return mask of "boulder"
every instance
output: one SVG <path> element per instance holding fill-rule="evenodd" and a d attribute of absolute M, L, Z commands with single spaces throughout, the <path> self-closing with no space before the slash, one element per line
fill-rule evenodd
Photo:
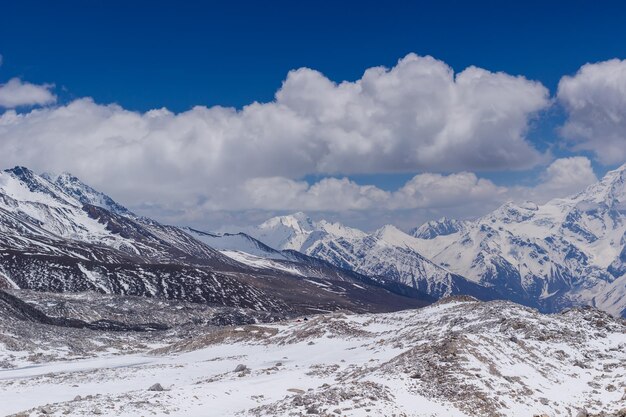
<path fill-rule="evenodd" d="M 234 370 L 234 372 L 243 372 L 247 370 L 248 370 L 247 366 L 243 364 L 239 364 Z"/>
<path fill-rule="evenodd" d="M 164 391 L 164 389 L 160 383 L 156 383 L 149 388 L 147 389 L 150 391 L 154 391 L 159 392 Z"/>

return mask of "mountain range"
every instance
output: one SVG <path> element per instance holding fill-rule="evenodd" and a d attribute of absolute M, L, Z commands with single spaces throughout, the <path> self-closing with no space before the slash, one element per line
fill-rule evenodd
<path fill-rule="evenodd" d="M 626 263 L 624 208 L 626 167 L 620 168 L 578 194 L 539 205 L 509 203 L 476 220 L 441 219 L 424 224 L 406 233 L 390 224 L 370 233 L 323 220 L 314 221 L 302 213 L 280 216 L 233 233 L 214 233 L 187 227 L 168 226 L 136 214 L 71 175 L 38 175 L 24 167 L 0 172 L 0 372 L 0 415 L 204 415 L 209 404 L 214 415 L 269 416 L 306 415 L 414 415 L 418 403 L 418 415 L 479 417 L 545 415 L 624 416 L 625 320 L 615 316 L 624 316 Z M 594 305 L 606 312 L 578 305 Z"/>
<path fill-rule="evenodd" d="M 483 300 L 506 299 L 552 313 L 577 305 L 592 305 L 617 316 L 626 316 L 626 165 L 608 173 L 603 179 L 577 194 L 538 205 L 532 202 L 508 203 L 475 220 L 439 219 L 417 227 L 407 233 L 389 224 L 371 233 L 324 220 L 312 221 L 304 212 L 275 217 L 259 225 L 224 234 L 170 226 L 139 216 L 70 174 L 38 175 L 23 166 L 0 172 L 0 286 L 60 292 L 95 291 L 109 294 L 138 295 L 269 311 L 315 312 L 346 308 L 358 311 L 390 311 L 425 304 L 450 295 L 470 295 Z"/>
<path fill-rule="evenodd" d="M 484 300 L 499 298 L 510 300 L 536 308 L 544 312 L 554 312 L 577 305 L 592 305 L 617 316 L 626 316 L 626 165 L 609 173 L 599 182 L 572 196 L 552 200 L 542 205 L 526 202 L 518 204 L 509 201 L 491 213 L 474 220 L 457 220 L 444 218 L 426 223 L 406 233 L 389 224 L 371 233 L 323 220 L 314 222 L 304 213 L 275 217 L 255 227 L 246 228 L 238 235 L 231 234 L 215 235 L 210 243 L 213 247 L 226 251 L 255 252 L 256 256 L 272 258 L 266 251 L 251 250 L 242 241 L 253 239 L 266 247 L 299 252 L 321 259 L 341 268 L 401 283 L 438 298 L 459 294 L 468 294 Z"/>
<path fill-rule="evenodd" d="M 433 298 L 408 287 L 373 279 L 351 271 L 343 270 L 319 260 L 295 254 L 269 265 L 254 265 L 234 259 L 209 246 L 181 229 L 138 216 L 103 194 L 88 186 L 72 175 L 38 175 L 23 166 L 0 172 L 0 287 L 59 292 L 96 291 L 100 293 L 154 297 L 274 312 L 300 314 L 341 309 L 360 311 L 387 311 L 420 306 L 432 302 Z"/>

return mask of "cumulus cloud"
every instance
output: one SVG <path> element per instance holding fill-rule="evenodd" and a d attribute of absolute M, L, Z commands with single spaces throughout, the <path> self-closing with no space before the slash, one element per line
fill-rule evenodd
<path fill-rule="evenodd" d="M 565 76 L 560 80 L 557 93 L 557 97 L 568 113 L 568 118 L 561 130 L 561 134 L 574 143 L 574 149 L 593 151 L 601 163 L 608 164 L 620 163 L 626 160 L 626 60 L 613 59 L 608 61 L 584 65 L 574 76 Z"/>
<path fill-rule="evenodd" d="M 346 178 L 339 179 L 335 178 L 325 178 L 311 185 L 304 181 L 296 181 L 282 177 L 273 177 L 271 178 L 257 178 L 247 181 L 242 188 L 240 195 L 244 197 L 244 204 L 252 203 L 252 207 L 270 210 L 297 210 L 320 211 L 331 210 L 335 211 L 362 210 L 377 208 L 383 208 L 388 204 L 390 193 L 371 185 L 360 185 Z"/>
<path fill-rule="evenodd" d="M 425 173 L 416 175 L 395 191 L 387 191 L 371 185 L 361 185 L 346 178 L 325 178 L 313 184 L 280 177 L 250 179 L 234 194 L 238 197 L 228 200 L 233 204 L 232 209 L 244 209 L 250 206 L 267 210 L 344 211 L 367 210 L 400 210 L 457 208 L 461 217 L 466 217 L 468 213 L 460 214 L 470 206 L 477 205 L 483 207 L 494 206 L 510 200 L 522 201 L 529 199 L 541 203 L 553 198 L 566 196 L 581 191 L 584 187 L 597 181 L 588 158 L 583 157 L 560 158 L 551 163 L 541 175 L 539 183 L 531 187 L 516 186 L 512 187 L 498 186 L 488 179 L 480 178 L 474 173 L 464 172 L 445 175 L 434 173 Z"/>
<path fill-rule="evenodd" d="M 21 106 L 29 106 L 50 104 L 56 102 L 56 96 L 49 90 L 54 86 L 50 85 L 37 85 L 22 81 L 16 77 L 4 84 L 0 85 L 0 107 L 9 108 L 15 108 Z M 1 55 L 0 57 L 0 65 L 1 63 Z"/>
<path fill-rule="evenodd" d="M 360 185 L 347 178 L 325 178 L 311 185 L 304 181 L 296 181 L 281 177 L 265 178 L 258 178 L 247 181 L 239 194 L 252 203 L 253 207 L 271 210 L 345 211 L 352 210 L 403 210 L 453 206 L 491 199 L 503 198 L 507 188 L 495 186 L 491 181 L 479 178 L 473 173 L 464 172 L 456 174 L 445 175 L 429 173 L 418 174 L 397 190 L 387 191 L 371 185 Z"/>
<path fill-rule="evenodd" d="M 466 206 L 477 202 L 496 201 L 505 198 L 507 188 L 496 186 L 492 181 L 479 178 L 473 173 L 467 172 L 454 174 L 445 175 L 430 173 L 419 174 L 415 176 L 396 192 L 392 196 L 390 203 L 390 209 L 438 208 Z"/>
<path fill-rule="evenodd" d="M 531 119 L 550 104 L 549 92 L 541 84 L 521 77 L 470 67 L 457 74 L 441 60 L 409 54 L 392 68 L 371 67 L 357 81 L 336 83 L 319 72 L 304 67 L 290 72 L 271 103 L 253 103 L 241 109 L 199 106 L 178 114 L 162 108 L 139 114 L 117 105 L 101 105 L 88 98 L 20 113 L 10 109 L 21 105 L 48 104 L 55 102 L 49 86 L 38 86 L 15 79 L 0 87 L 0 105 L 9 109 L 0 114 L 0 165 L 26 165 L 38 171 L 69 171 L 138 211 L 176 223 L 200 222 L 218 212 L 254 210 L 295 210 L 374 213 L 417 210 L 451 210 L 466 218 L 510 198 L 512 190 L 476 176 L 472 171 L 526 169 L 547 160 L 525 137 Z M 389 173 L 395 172 L 421 172 L 396 190 L 384 190 L 371 185 L 359 184 L 341 175 Z M 589 174 L 568 182 L 563 171 L 586 168 L 583 160 L 549 166 L 544 181 L 551 194 L 589 180 Z M 299 179 L 310 174 L 330 176 L 312 184 Z M 544 195 L 525 188 L 526 195 Z M 440 172 L 458 172 L 443 176 Z"/>
<path fill-rule="evenodd" d="M 587 186 L 598 181 L 591 165 L 591 161 L 585 157 L 572 157 L 568 158 L 563 158 L 555 160 L 547 169 L 543 177 L 543 182 L 537 187 L 537 191 L 548 196 L 560 197 L 581 191 Z"/>
<path fill-rule="evenodd" d="M 377 67 L 368 69 L 360 80 L 353 82 L 334 83 L 318 72 L 305 68 L 290 72 L 282 87 L 276 94 L 276 102 L 286 107 L 308 122 L 312 147 L 319 156 L 315 161 L 317 170 L 324 172 L 359 172 L 366 166 L 374 172 L 412 170 L 418 169 L 437 170 L 527 168 L 536 164 L 542 157 L 524 138 L 530 116 L 550 105 L 548 90 L 539 83 L 501 73 L 494 73 L 475 67 L 470 67 L 456 75 L 448 65 L 431 57 L 420 57 L 410 53 L 391 69 Z"/>

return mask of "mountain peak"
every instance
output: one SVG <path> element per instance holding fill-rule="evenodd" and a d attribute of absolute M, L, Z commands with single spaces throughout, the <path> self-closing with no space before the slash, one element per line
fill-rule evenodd
<path fill-rule="evenodd" d="M 315 223 L 304 213 L 298 212 L 293 214 L 274 217 L 267 220 L 258 226 L 250 230 L 250 234 L 255 238 L 273 248 L 280 249 L 290 249 L 299 250 L 306 239 L 315 229 Z"/>
<path fill-rule="evenodd" d="M 622 205 L 626 203 L 626 163 L 619 167 L 606 173 L 604 177 L 598 182 L 589 186 L 583 191 L 574 197 L 576 200 L 604 204 L 610 207 L 618 205 Z"/>
<path fill-rule="evenodd" d="M 54 184 L 68 194 L 76 199 L 83 204 L 88 204 L 104 208 L 112 212 L 123 215 L 134 215 L 129 210 L 116 202 L 112 198 L 105 194 L 94 189 L 80 180 L 79 178 L 68 172 L 63 172 L 54 179 Z"/>
<path fill-rule="evenodd" d="M 336 237 L 347 238 L 347 239 L 360 238 L 367 236 L 366 233 L 358 229 L 346 226 L 338 222 L 330 222 L 326 220 L 321 220 L 316 223 L 316 228 L 319 230 L 329 234 Z"/>
<path fill-rule="evenodd" d="M 402 231 L 395 226 L 391 224 L 387 224 L 377 229 L 373 234 L 376 236 L 392 233 L 392 234 L 403 233 Z"/>
<path fill-rule="evenodd" d="M 529 201 L 518 203 L 512 201 L 508 201 L 492 212 L 484 217 L 484 219 L 490 219 L 491 221 L 502 222 L 506 224 L 513 223 L 518 223 L 526 221 L 534 217 L 539 209 L 538 205 L 536 203 Z"/>
<path fill-rule="evenodd" d="M 6 169 L 3 171 L 24 182 L 32 182 L 37 175 L 31 170 L 23 166 L 15 166 L 14 168 Z"/>
<path fill-rule="evenodd" d="M 32 170 L 23 166 L 17 166 L 10 169 L 6 169 L 2 172 L 21 185 L 17 186 L 13 186 L 12 191 L 4 189 L 5 193 L 16 195 L 21 193 L 18 189 L 26 189 L 31 193 L 37 193 L 34 195 L 44 195 L 58 201 L 64 201 L 67 199 L 62 195 L 62 191 L 60 190 L 47 180 L 33 172 Z M 33 198 L 35 196 L 30 194 L 29 198 Z"/>
<path fill-rule="evenodd" d="M 64 171 L 56 177 L 55 181 L 59 181 L 59 180 L 75 182 L 81 182 L 78 178 L 71 173 L 66 171 Z"/>
<path fill-rule="evenodd" d="M 445 217 L 445 216 L 437 220 L 432 220 L 413 230 L 409 233 L 414 237 L 422 239 L 433 239 L 439 236 L 449 235 L 464 230 L 465 226 L 464 222 Z"/>

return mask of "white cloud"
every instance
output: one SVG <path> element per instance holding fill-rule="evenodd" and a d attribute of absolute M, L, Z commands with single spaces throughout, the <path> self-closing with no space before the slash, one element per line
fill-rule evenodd
<path fill-rule="evenodd" d="M 502 169 L 527 168 L 536 164 L 542 157 L 524 138 L 530 117 L 549 105 L 549 92 L 539 83 L 501 73 L 494 73 L 471 66 L 455 76 L 453 70 L 443 62 L 430 57 L 420 57 L 410 53 L 391 69 L 377 67 L 368 69 L 359 81 L 335 84 L 318 72 L 305 68 L 290 72 L 282 87 L 276 94 L 277 103 L 287 107 L 308 123 L 308 146 L 316 153 L 315 168 L 321 172 L 361 172 L 365 166 L 371 172 L 406 171 L 417 170 Z"/>
<path fill-rule="evenodd" d="M 372 185 L 361 185 L 347 178 L 325 178 L 313 184 L 281 177 L 255 178 L 247 181 L 228 196 L 222 195 L 220 206 L 209 202 L 211 211 L 224 209 L 243 210 L 252 207 L 258 209 L 292 211 L 300 210 L 309 211 L 333 211 L 337 212 L 367 210 L 438 210 L 450 208 L 457 209 L 457 217 L 468 217 L 509 200 L 521 201 L 532 200 L 542 204 L 552 198 L 566 196 L 580 191 L 586 186 L 597 181 L 589 160 L 584 157 L 560 158 L 551 163 L 540 176 L 540 183 L 531 187 L 516 186 L 512 187 L 498 186 L 488 179 L 480 178 L 474 173 L 466 172 L 445 175 L 434 173 L 425 173 L 416 175 L 395 191 L 386 191 Z M 468 207 L 476 207 L 468 212 Z"/>
<path fill-rule="evenodd" d="M 393 195 L 390 204 L 390 209 L 439 208 L 467 206 L 476 203 L 484 203 L 488 201 L 498 201 L 505 198 L 507 189 L 504 187 L 496 186 L 492 181 L 479 178 L 473 173 L 463 172 L 455 174 L 445 175 L 429 173 L 420 174 L 415 176 L 396 192 Z"/>
<path fill-rule="evenodd" d="M 0 107 L 9 108 L 13 108 L 21 106 L 45 105 L 56 102 L 56 98 L 50 91 L 53 85 L 37 85 L 22 81 L 17 78 L 13 78 L 6 83 L 0 85 Z M 1 63 L 1 55 L 0 57 L 0 65 Z"/>
<path fill-rule="evenodd" d="M 569 158 L 563 158 L 555 160 L 547 169 L 543 177 L 543 182 L 537 188 L 538 193 L 543 193 L 547 197 L 560 197 L 581 191 L 587 186 L 598 181 L 591 165 L 591 161 L 585 157 L 571 157 Z"/>
<path fill-rule="evenodd" d="M 589 150 L 595 153 L 600 162 L 607 164 L 621 163 L 626 159 L 626 60 L 613 59 L 608 61 L 592 64 L 586 64 L 573 76 L 566 76 L 561 79 L 558 88 L 557 97 L 568 113 L 568 118 L 561 130 L 562 135 L 572 141 L 576 150 Z"/>
<path fill-rule="evenodd" d="M 257 208 L 272 210 L 342 211 L 353 210 L 365 210 L 375 208 L 382 208 L 386 206 L 390 197 L 390 193 L 370 185 L 360 185 L 346 178 L 339 179 L 333 178 L 325 178 L 311 185 L 304 181 L 296 181 L 281 177 L 273 177 L 271 178 L 258 178 L 247 181 L 244 185 L 240 195 L 244 197 L 244 204 Z"/>
<path fill-rule="evenodd" d="M 117 105 L 100 105 L 87 98 L 59 106 L 38 108 L 25 113 L 7 109 L 0 117 L 0 166 L 26 165 L 38 171 L 69 171 L 128 205 L 171 222 L 202 221 L 217 212 L 255 210 L 299 210 L 337 212 L 436 210 L 450 210 L 463 216 L 475 215 L 509 198 L 510 190 L 467 171 L 523 169 L 534 166 L 547 159 L 524 138 L 531 118 L 550 104 L 548 91 L 538 82 L 472 67 L 455 75 L 451 67 L 433 58 L 409 54 L 390 69 L 379 67 L 368 69 L 359 81 L 335 83 L 316 71 L 304 68 L 290 72 L 272 103 L 253 103 L 238 111 L 232 108 L 199 106 L 177 115 L 164 108 L 143 113 L 129 111 Z M 410 172 L 423 172 L 392 192 L 346 179 L 326 178 L 312 184 L 298 179 L 308 175 Z M 55 101 L 49 86 L 36 86 L 13 79 L 0 88 L 0 105 L 10 108 L 28 104 L 48 104 Z M 553 188 L 560 188 L 564 180 L 554 180 Z M 559 178 L 556 167 L 550 177 Z M 436 172 L 460 172 L 444 176 Z"/>

